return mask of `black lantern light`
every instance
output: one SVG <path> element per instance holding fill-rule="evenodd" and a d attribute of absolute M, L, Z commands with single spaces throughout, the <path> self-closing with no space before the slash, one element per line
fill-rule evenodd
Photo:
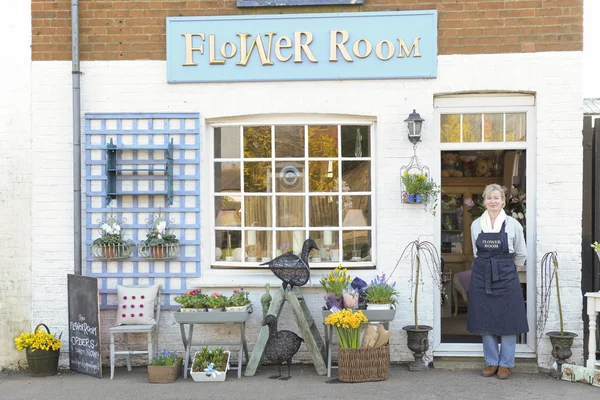
<path fill-rule="evenodd" d="M 413 111 L 405 121 L 407 123 L 409 132 L 408 135 L 409 140 L 414 144 L 417 144 L 417 142 L 421 141 L 421 130 L 423 121 L 424 121 L 416 111 L 417 110 L 413 110 Z"/>

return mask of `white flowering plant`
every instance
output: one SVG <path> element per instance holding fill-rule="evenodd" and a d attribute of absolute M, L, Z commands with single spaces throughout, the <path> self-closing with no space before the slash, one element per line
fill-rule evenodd
<path fill-rule="evenodd" d="M 154 246 L 159 246 L 165 244 L 178 244 L 179 241 L 174 234 L 169 231 L 168 224 L 166 220 L 159 216 L 154 222 L 151 230 L 147 234 L 146 240 L 144 241 L 144 245 L 151 247 Z"/>
<path fill-rule="evenodd" d="M 121 235 L 122 233 L 122 229 L 118 222 L 112 217 L 105 222 L 101 224 L 99 228 L 101 235 L 100 237 L 94 240 L 93 244 L 103 246 L 116 246 L 121 245 L 125 243 Z"/>

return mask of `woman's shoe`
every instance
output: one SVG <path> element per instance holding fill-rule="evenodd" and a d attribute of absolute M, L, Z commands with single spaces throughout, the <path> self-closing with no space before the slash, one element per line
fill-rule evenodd
<path fill-rule="evenodd" d="M 501 380 L 509 379 L 509 378 L 511 374 L 510 369 L 505 367 L 500 366 L 498 369 L 497 375 L 498 379 L 503 379 Z"/>
<path fill-rule="evenodd" d="M 485 377 L 491 377 L 497 373 L 499 368 L 498 366 L 489 365 L 481 371 L 481 375 Z"/>

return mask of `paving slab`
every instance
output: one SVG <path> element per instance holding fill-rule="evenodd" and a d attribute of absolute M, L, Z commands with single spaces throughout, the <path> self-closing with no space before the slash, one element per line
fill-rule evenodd
<path fill-rule="evenodd" d="M 255 376 L 237 379 L 235 371 L 230 371 L 224 383 L 197 383 L 189 379 L 180 378 L 172 384 L 149 384 L 147 378 L 147 368 L 135 366 L 130 373 L 124 368 L 117 368 L 114 380 L 110 380 L 105 369 L 102 380 L 62 369 L 55 377 L 32 378 L 25 372 L 0 372 L 0 400 L 45 399 L 50 400 L 113 399 L 134 400 L 161 399 L 172 400 L 195 399 L 368 399 L 462 399 L 527 400 L 568 398 L 582 400 L 600 400 L 600 389 L 583 383 L 572 383 L 552 378 L 546 374 L 515 374 L 508 380 L 481 377 L 478 370 L 453 371 L 434 369 L 424 372 L 409 372 L 407 365 L 392 365 L 387 381 L 350 384 L 340 382 L 335 379 L 317 375 L 312 365 L 293 365 L 292 378 L 288 381 L 268 379 L 277 371 L 275 366 L 260 366 Z"/>

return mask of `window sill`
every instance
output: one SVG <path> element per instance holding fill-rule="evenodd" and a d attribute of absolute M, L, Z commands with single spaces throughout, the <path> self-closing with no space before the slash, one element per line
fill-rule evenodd
<path fill-rule="evenodd" d="M 241 275 L 240 270 L 220 269 L 211 269 L 203 272 L 203 276 L 189 281 L 188 288 L 216 287 L 221 288 L 237 287 L 252 288 L 264 288 L 268 282 L 273 288 L 280 287 L 282 282 L 269 270 L 247 270 Z M 368 283 L 382 272 L 374 268 L 348 271 L 353 278 L 357 276 Z M 324 272 L 322 271 L 311 271 L 311 279 L 302 287 L 315 288 L 321 288 L 320 280 Z"/>

